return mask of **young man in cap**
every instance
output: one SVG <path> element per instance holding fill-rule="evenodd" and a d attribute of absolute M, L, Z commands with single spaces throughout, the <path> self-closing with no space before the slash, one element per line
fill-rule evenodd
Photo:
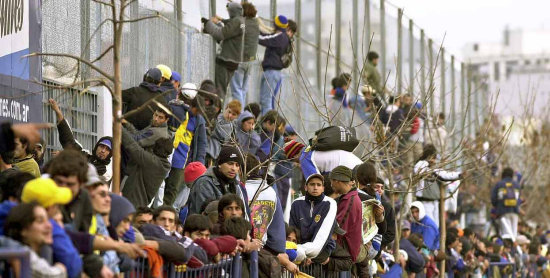
<path fill-rule="evenodd" d="M 217 161 L 216 166 L 210 167 L 205 174 L 200 177 L 194 182 L 190 193 L 188 205 L 189 209 L 189 213 L 195 213 L 200 214 L 206 205 L 205 203 L 220 199 L 225 193 L 232 193 L 237 194 L 246 204 L 248 200 L 245 191 L 240 187 L 238 177 L 240 173 L 243 162 L 239 149 L 233 146 L 226 145 L 221 148 Z"/>
<path fill-rule="evenodd" d="M 282 15 L 277 15 L 274 20 L 275 33 L 271 34 L 267 34 L 261 33 L 259 37 L 259 44 L 266 47 L 262 63 L 263 75 L 262 73 L 260 92 L 260 102 L 263 116 L 265 114 L 270 110 L 275 109 L 274 104 L 278 90 L 280 89 L 282 81 L 281 71 L 284 67 L 283 62 L 281 57 L 286 51 L 290 43 L 289 33 L 287 33 L 288 23 L 288 19 Z"/>
<path fill-rule="evenodd" d="M 299 228 L 300 234 L 299 244 L 297 248 L 297 256 L 296 261 L 303 261 L 306 259 L 316 258 L 323 249 L 327 249 L 330 254 L 335 247 L 335 243 L 331 238 L 333 226 L 336 218 L 337 208 L 336 202 L 331 198 L 324 195 L 324 179 L 322 175 L 318 174 L 313 174 L 306 181 L 306 195 L 297 199 L 292 203 L 291 207 L 289 225 Z"/>
<path fill-rule="evenodd" d="M 57 127 L 59 134 L 59 140 L 63 148 L 64 149 L 71 148 L 82 152 L 86 157 L 89 163 L 93 164 L 97 170 L 98 174 L 103 177 L 108 181 L 111 179 L 112 175 L 111 167 L 107 167 L 111 164 L 112 148 L 112 137 L 108 136 L 100 137 L 91 153 L 87 150 L 83 149 L 82 145 L 76 140 L 69 124 L 57 103 L 54 99 L 49 99 L 50 104 L 57 116 Z"/>
<path fill-rule="evenodd" d="M 353 261 L 357 262 L 362 241 L 363 243 L 362 232 L 362 208 L 361 201 L 358 195 L 357 189 L 353 187 L 354 183 L 351 170 L 345 166 L 338 166 L 331 171 L 330 176 L 331 183 L 333 190 L 341 196 L 336 199 L 338 208 L 337 212 L 336 219 L 340 227 L 347 232 L 342 236 L 338 236 L 338 244 L 347 247 Z"/>

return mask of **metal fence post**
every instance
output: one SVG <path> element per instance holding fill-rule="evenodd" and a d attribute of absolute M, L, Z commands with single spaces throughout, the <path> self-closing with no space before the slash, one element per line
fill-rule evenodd
<path fill-rule="evenodd" d="M 401 95 L 402 93 L 402 60 L 403 62 L 402 53 L 402 21 L 403 11 L 402 9 L 398 9 L 397 24 L 397 73 L 396 71 L 397 77 L 397 95 Z"/>
<path fill-rule="evenodd" d="M 352 31 L 352 38 L 350 38 L 353 45 L 353 49 L 354 53 L 353 52 L 354 59 L 352 63 L 352 76 L 353 80 L 352 84 L 359 84 L 358 79 L 358 68 L 359 50 L 358 52 L 359 43 L 360 35 L 359 37 L 358 16 L 358 0 L 353 0 L 352 6 L 353 4 Z M 355 88 L 355 91 L 357 91 L 357 88 Z"/>
<path fill-rule="evenodd" d="M 382 81 L 385 86 L 387 72 L 386 74 L 386 42 L 385 38 L 386 34 L 385 25 L 385 0 L 380 0 L 380 36 L 381 44 L 380 55 L 381 73 Z"/>
<path fill-rule="evenodd" d="M 183 46 L 183 35 L 181 34 L 181 30 L 179 30 L 183 28 L 183 17 L 182 4 L 182 0 L 175 0 L 176 4 L 176 16 L 177 24 L 178 28 L 174 31 L 177 37 L 175 53 L 174 54 L 176 58 L 176 69 L 181 73 L 183 73 L 183 55 L 181 55 Z M 189 35 L 189 40 L 191 39 Z"/>
<path fill-rule="evenodd" d="M 270 6 L 271 18 L 269 19 L 273 20 L 277 15 L 277 1 L 275 0 L 270 0 Z"/>
<path fill-rule="evenodd" d="M 80 50 L 81 52 L 80 57 L 88 61 L 90 60 L 90 44 L 88 43 L 90 38 L 90 5 L 91 1 L 85 0 L 80 0 L 80 23 L 81 21 L 80 30 Z M 90 71 L 89 67 L 82 63 L 81 62 L 80 69 L 80 80 L 87 80 L 90 76 Z M 83 85 L 84 88 L 87 85 Z"/>
<path fill-rule="evenodd" d="M 322 88 L 323 88 L 322 72 L 321 49 L 321 8 L 322 0 L 316 0 L 315 7 L 315 25 L 316 47 L 316 61 L 317 69 L 316 67 L 317 79 L 317 87 L 321 97 L 323 96 Z"/>
<path fill-rule="evenodd" d="M 439 111 L 445 115 L 446 115 L 447 110 L 446 109 L 446 77 L 445 79 L 446 72 L 445 65 L 446 67 L 445 60 L 445 49 L 441 48 L 440 56 L 441 62 L 440 74 L 441 78 L 440 93 L 440 107 Z"/>
<path fill-rule="evenodd" d="M 363 54 L 362 61 L 365 61 L 365 54 L 366 56 L 365 49 L 367 53 L 370 49 L 370 45 L 372 33 L 370 21 L 370 0 L 365 0 L 364 3 L 364 13 L 365 19 L 364 17 L 365 22 L 364 24 L 365 32 L 365 36 L 366 36 L 363 40 L 363 41 L 365 48 L 363 51 Z"/>
<path fill-rule="evenodd" d="M 421 29 L 420 34 L 420 84 L 421 100 L 425 106 L 423 107 L 427 107 L 426 96 L 427 98 L 426 89 L 426 77 L 425 56 L 425 34 L 423 29 Z M 425 108 L 425 111 L 427 112 L 429 111 Z"/>
<path fill-rule="evenodd" d="M 408 92 L 414 97 L 414 85 L 415 77 L 414 66 L 415 62 L 414 57 L 414 24 L 412 19 L 409 19 L 409 88 Z"/>
<path fill-rule="evenodd" d="M 466 109 L 468 108 L 466 104 L 466 86 L 465 82 L 466 78 L 466 68 L 464 62 L 461 62 L 460 67 L 461 71 L 460 84 L 460 103 L 459 108 L 461 112 L 460 114 L 461 120 L 461 138 L 465 138 L 466 134 L 465 125 L 467 116 L 467 111 Z"/>
<path fill-rule="evenodd" d="M 468 110 L 467 116 L 468 130 L 469 137 L 472 133 L 472 109 L 471 94 L 472 90 L 471 85 L 472 87 L 471 80 L 471 72 L 470 65 L 468 65 L 467 68 L 467 75 L 466 79 L 467 85 L 467 104 L 469 109 Z"/>
<path fill-rule="evenodd" d="M 299 30 L 302 25 L 301 14 L 301 0 L 295 0 L 295 19 Z M 301 55 L 301 40 L 302 39 L 298 38 L 294 40 L 295 44 L 295 58 L 298 63 L 295 63 L 296 65 L 301 64 L 301 59 L 300 61 Z M 298 33 L 298 36 L 301 37 L 300 33 Z"/>
<path fill-rule="evenodd" d="M 433 46 L 433 42 L 432 39 L 428 39 L 428 67 L 429 65 L 428 77 L 429 83 L 428 88 L 427 97 L 429 97 L 429 107 L 427 111 L 429 111 L 429 116 L 432 117 L 434 116 L 434 98 L 435 94 L 434 85 L 434 73 L 435 75 L 434 68 Z"/>
<path fill-rule="evenodd" d="M 335 59 L 336 64 L 335 71 L 336 69 L 335 75 L 337 76 L 341 73 L 341 69 L 340 65 L 341 61 L 341 41 L 342 37 L 341 33 L 341 0 L 335 0 L 335 45 L 336 51 Z"/>
<path fill-rule="evenodd" d="M 450 116 L 452 129 L 456 129 L 456 87 L 455 56 L 453 55 L 452 54 L 450 63 L 451 77 L 451 90 L 450 111 Z M 452 137 L 452 142 L 453 150 L 455 146 L 456 148 L 456 135 L 455 133 Z"/>
<path fill-rule="evenodd" d="M 210 72 L 210 76 L 215 76 L 215 68 L 216 48 L 216 40 L 213 38 L 211 39 L 212 43 L 211 61 Z M 212 17 L 216 15 L 216 0 L 210 0 L 210 16 Z"/>

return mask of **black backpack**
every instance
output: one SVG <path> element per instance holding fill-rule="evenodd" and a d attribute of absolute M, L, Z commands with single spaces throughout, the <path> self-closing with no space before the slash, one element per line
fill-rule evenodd
<path fill-rule="evenodd" d="M 334 126 L 330 126 L 319 130 L 315 132 L 315 136 L 310 139 L 310 143 L 312 150 L 322 151 L 339 150 L 343 150 L 351 152 L 359 145 L 359 141 L 356 137 L 356 133 L 355 129 L 350 127 Z"/>

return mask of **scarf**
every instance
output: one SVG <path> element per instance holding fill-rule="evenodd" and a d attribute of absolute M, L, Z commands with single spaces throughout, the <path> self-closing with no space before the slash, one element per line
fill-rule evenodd
<path fill-rule="evenodd" d="M 305 200 L 308 202 L 312 202 L 316 205 L 317 204 L 323 200 L 325 196 L 323 192 L 320 196 L 313 196 L 307 192 L 306 191 Z"/>
<path fill-rule="evenodd" d="M 221 172 L 218 167 L 214 167 L 213 170 L 214 173 L 221 185 L 221 189 L 223 196 L 227 193 L 236 193 L 236 179 L 231 179 L 227 177 L 222 173 Z"/>

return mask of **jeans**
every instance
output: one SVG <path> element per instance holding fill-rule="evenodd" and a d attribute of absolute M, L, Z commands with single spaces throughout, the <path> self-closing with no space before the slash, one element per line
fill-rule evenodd
<path fill-rule="evenodd" d="M 264 115 L 270 110 L 274 109 L 275 102 L 277 93 L 280 88 L 282 79 L 281 71 L 277 70 L 267 69 L 262 74 L 260 92 L 260 96 L 261 114 Z"/>
<path fill-rule="evenodd" d="M 223 103 L 224 99 L 225 100 L 227 88 L 230 81 L 234 73 L 235 72 L 231 70 L 226 67 L 227 66 L 216 61 L 215 66 L 215 85 L 217 89 L 218 89 L 220 94 L 219 95 Z"/>
<path fill-rule="evenodd" d="M 232 98 L 240 101 L 244 108 L 246 101 L 246 97 L 248 86 L 248 79 L 250 75 L 252 68 L 254 64 L 254 60 L 250 62 L 244 62 L 240 63 L 232 78 L 230 82 L 230 86 L 232 94 Z"/>

